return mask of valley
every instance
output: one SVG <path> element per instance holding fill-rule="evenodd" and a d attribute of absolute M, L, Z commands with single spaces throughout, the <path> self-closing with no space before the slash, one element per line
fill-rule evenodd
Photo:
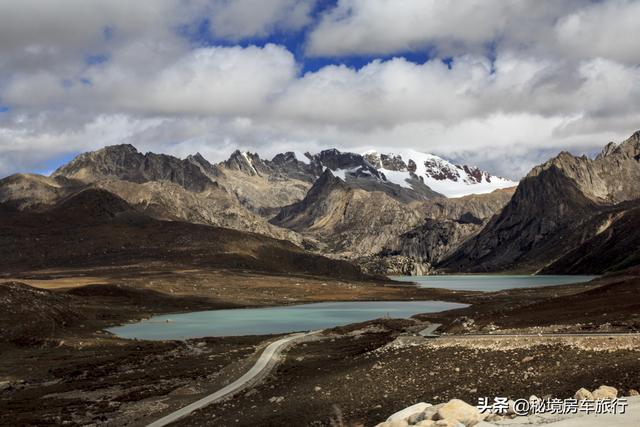
<path fill-rule="evenodd" d="M 326 330 L 314 338 L 290 347 L 284 360 L 263 381 L 228 401 L 212 405 L 180 421 L 179 425 L 281 425 L 292 420 L 303 425 L 329 425 L 332 419 L 342 418 L 345 423 L 373 425 L 390 413 L 422 399 L 439 402 L 458 396 L 470 402 L 488 393 L 518 396 L 530 393 L 565 396 L 581 386 L 596 387 L 602 380 L 624 391 L 636 387 L 638 336 L 589 337 L 589 333 L 632 333 L 640 330 L 638 272 L 610 275 L 582 284 L 483 292 L 420 288 L 408 284 L 324 281 L 309 277 L 268 276 L 235 272 L 191 270 L 167 272 L 145 268 L 29 272 L 24 279 L 39 287 L 3 282 L 1 289 L 5 324 L 25 325 L 10 329 L 14 335 L 3 335 L 1 371 L 7 374 L 0 396 L 1 423 L 47 423 L 144 425 L 230 383 L 247 370 L 267 345 L 283 335 L 199 338 L 183 341 L 143 341 L 122 339 L 105 332 L 104 327 L 158 314 L 277 304 L 293 301 L 416 299 L 466 302 L 470 307 L 403 319 L 380 319 Z M 441 338 L 430 340 L 415 336 L 429 322 L 441 323 Z M 73 276 L 99 278 L 104 284 L 65 286 Z M 582 367 L 568 378 L 564 367 L 579 363 Z M 532 334 L 534 338 L 499 337 L 503 333 Z M 471 340 L 476 332 L 497 336 Z M 567 332 L 585 334 L 581 337 L 562 337 Z M 486 381 L 478 380 L 479 371 L 487 372 Z M 540 332 L 561 335 L 539 337 Z M 223 297 L 213 298 L 224 288 Z"/>
<path fill-rule="evenodd" d="M 146 425 L 232 383 L 250 369 L 268 345 L 294 331 L 316 329 L 309 311 L 321 302 L 322 331 L 288 347 L 263 376 L 230 399 L 214 403 L 178 421 L 177 425 L 318 425 L 377 425 L 392 413 L 419 401 L 443 403 L 455 397 L 471 402 L 484 395 L 571 397 L 579 387 L 615 386 L 623 396 L 638 388 L 640 311 L 638 220 L 640 132 L 621 143 L 606 146 L 594 160 L 564 153 L 533 169 L 519 184 L 427 154 L 347 153 L 332 149 L 313 154 L 282 153 L 266 161 L 254 153 L 235 151 L 227 161 L 213 164 L 197 153 L 183 159 L 161 154 L 141 153 L 131 145 L 116 145 L 80 155 L 48 176 L 19 174 L 0 179 L 0 425 Z M 233 319 L 269 306 L 272 313 L 294 313 L 280 329 L 268 329 L 270 320 L 248 319 L 252 327 L 242 334 Z M 112 328 L 150 319 L 156 322 L 157 340 L 135 340 L 118 336 Z M 192 312 L 219 311 L 199 323 L 214 322 L 221 332 L 170 335 L 172 328 L 188 328 Z M 410 276 L 396 282 L 391 276 L 435 275 L 445 282 L 433 287 L 415 284 Z M 557 283 L 538 283 L 533 273 L 560 275 Z M 418 332 L 437 323 L 437 338 L 423 338 Z M 446 285 L 452 273 L 468 286 Z M 357 312 L 366 305 L 372 313 Z"/>

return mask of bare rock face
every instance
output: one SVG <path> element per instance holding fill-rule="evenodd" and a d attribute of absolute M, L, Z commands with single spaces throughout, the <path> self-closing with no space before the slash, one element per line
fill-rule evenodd
<path fill-rule="evenodd" d="M 229 159 L 222 163 L 228 169 L 241 171 L 249 175 L 254 175 L 269 174 L 270 171 L 268 167 L 260 158 L 258 154 L 247 152 L 242 152 L 239 150 L 235 150 L 232 154 Z"/>
<path fill-rule="evenodd" d="M 354 259 L 355 263 L 365 272 L 368 274 L 381 276 L 386 275 L 405 275 L 416 276 L 427 275 L 431 273 L 432 269 L 430 264 L 413 257 L 398 255 L 394 255 L 376 254 L 378 255 L 364 256 Z"/>
<path fill-rule="evenodd" d="M 201 192 L 191 192 L 176 184 L 164 181 L 153 181 L 140 184 L 117 180 L 101 180 L 92 184 L 93 187 L 105 189 L 118 195 L 138 210 L 158 219 L 187 221 L 193 223 L 210 225 L 252 232 L 290 241 L 297 244 L 302 243 L 302 238 L 297 233 L 271 225 L 261 216 L 245 208 L 234 195 L 217 186 L 212 186 Z"/>
<path fill-rule="evenodd" d="M 256 153 L 241 152 L 236 150 L 228 160 L 216 166 L 219 172 L 216 178 L 218 183 L 237 198 L 240 203 L 251 212 L 264 217 L 269 217 L 276 213 L 280 207 L 296 202 L 302 199 L 315 179 L 316 169 L 311 165 L 298 161 L 293 153 L 287 153 L 276 156 L 273 161 L 263 160 Z"/>
<path fill-rule="evenodd" d="M 141 183 L 152 181 L 167 181 L 175 183 L 191 191 L 202 191 L 212 184 L 212 180 L 201 169 L 202 165 L 193 162 L 189 160 L 182 160 L 175 157 L 161 154 L 149 153 L 141 154 L 133 145 L 123 145 L 109 146 L 93 152 L 83 153 L 67 164 L 55 171 L 51 177 L 63 177 L 84 182 L 92 182 L 106 178 L 116 178 L 126 181 Z"/>
<path fill-rule="evenodd" d="M 278 214 L 270 222 L 279 226 L 299 231 L 303 231 L 312 227 L 322 218 L 336 211 L 332 203 L 344 197 L 351 189 L 345 182 L 334 176 L 330 169 L 327 169 L 315 182 L 303 199 L 299 202 L 283 207 Z"/>
<path fill-rule="evenodd" d="M 600 214 L 595 216 L 586 223 L 585 230 L 591 230 L 592 234 L 585 237 L 577 246 L 565 253 L 541 270 L 541 274 L 598 274 L 609 271 L 621 270 L 640 264 L 640 207 L 635 203 L 623 203 L 605 210 Z"/>
<path fill-rule="evenodd" d="M 427 218 L 422 224 L 400 235 L 397 240 L 393 242 L 390 248 L 386 248 L 381 254 L 392 255 L 402 255 L 425 262 L 430 264 L 434 264 L 457 248 L 463 242 L 470 236 L 479 231 L 480 225 L 476 224 L 464 223 L 463 220 L 453 220 L 443 219 L 439 220 Z"/>
<path fill-rule="evenodd" d="M 82 184 L 76 185 L 61 177 L 52 178 L 33 174 L 15 174 L 0 180 L 0 202 L 19 210 L 31 209 L 34 210 L 41 210 L 51 206 L 59 200 L 73 193 L 78 187 L 82 187 Z"/>
<path fill-rule="evenodd" d="M 371 164 L 378 169 L 385 169 L 393 171 L 408 171 L 408 166 L 400 155 L 387 154 L 369 153 L 364 155 L 365 160 L 366 160 Z M 415 172 L 415 162 L 413 168 Z"/>
<path fill-rule="evenodd" d="M 467 196 L 453 199 L 439 199 L 422 203 L 419 209 L 426 217 L 421 224 L 391 240 L 379 255 L 386 257 L 398 256 L 413 259 L 416 265 L 432 266 L 452 253 L 463 243 L 472 236 L 478 233 L 491 217 L 507 204 L 514 191 L 510 189 L 496 191 L 488 194 Z M 428 272 L 430 268 L 421 270 Z"/>
<path fill-rule="evenodd" d="M 281 175 L 307 182 L 311 184 L 322 174 L 322 166 L 319 162 L 314 160 L 310 154 L 306 153 L 304 159 L 298 159 L 293 152 L 284 152 L 286 153 L 277 154 L 270 162 L 271 167 Z"/>
<path fill-rule="evenodd" d="M 80 155 L 49 177 L 19 174 L 0 180 L 0 201 L 21 210 L 47 210 L 62 200 L 88 188 L 104 189 L 120 197 L 140 211 L 159 219 L 180 220 L 256 232 L 300 244 L 303 240 L 297 233 L 271 225 L 257 211 L 246 207 L 241 196 L 243 187 L 239 186 L 237 192 L 230 191 L 221 184 L 234 185 L 234 180 L 230 178 L 234 172 L 210 163 L 199 154 L 192 155 L 183 160 L 170 156 L 151 153 L 142 154 L 130 145 L 117 145 Z M 248 189 L 267 198 L 276 206 L 290 202 L 292 197 L 303 197 L 309 185 L 298 183 L 284 187 L 272 186 L 263 175 L 268 170 L 254 154 L 246 158 L 255 162 L 254 183 L 249 180 Z M 247 184 L 246 174 L 237 180 Z M 235 163 L 238 168 L 248 165 Z M 281 200 L 274 193 L 283 195 Z"/>
<path fill-rule="evenodd" d="M 543 164 L 534 168 L 520 183 L 512 199 L 497 216 L 493 218 L 481 232 L 461 246 L 458 250 L 440 264 L 442 268 L 458 271 L 494 271 L 515 270 L 536 271 L 543 267 L 557 263 L 567 254 L 575 250 L 607 229 L 612 215 L 633 208 L 640 196 L 640 134 L 637 132 L 619 146 L 608 145 L 595 160 L 563 153 Z M 600 245 L 601 256 L 611 257 L 610 251 L 620 250 Z M 565 261 L 552 270 L 560 274 L 570 268 Z M 583 253 L 588 249 L 584 248 L 579 252 Z M 572 269 L 575 273 L 581 269 Z"/>
<path fill-rule="evenodd" d="M 353 188 L 327 169 L 315 183 L 302 201 L 285 207 L 271 220 L 272 224 L 291 229 L 320 242 L 326 245 L 323 251 L 338 256 L 353 258 L 376 253 L 381 250 L 386 243 L 419 223 L 420 216 L 417 210 L 392 198 L 381 192 L 369 192 Z"/>
<path fill-rule="evenodd" d="M 501 190 L 490 194 L 469 196 L 457 199 L 436 199 L 419 203 L 404 204 L 382 192 L 369 192 L 353 187 L 334 175 L 330 169 L 326 169 L 322 176 L 317 180 L 302 201 L 285 207 L 271 220 L 272 224 L 298 232 L 310 241 L 322 242 L 317 249 L 323 253 L 355 260 L 367 273 L 378 274 L 424 275 L 431 271 L 431 265 L 454 250 L 469 237 L 478 232 L 492 214 L 498 211 L 510 198 L 511 190 Z"/>
<path fill-rule="evenodd" d="M 443 196 L 427 186 L 416 176 L 411 177 L 408 173 L 406 178 L 410 180 L 411 185 L 405 182 L 401 185 L 388 178 L 384 172 L 377 169 L 384 169 L 388 171 L 407 171 L 407 166 L 400 156 L 392 155 L 367 154 L 363 156 L 359 154 L 342 152 L 335 149 L 321 151 L 310 159 L 315 163 L 320 164 L 324 168 L 330 169 L 334 174 L 341 177 L 352 188 L 361 189 L 369 192 L 380 191 L 397 200 L 404 203 L 415 201 L 420 201 Z"/>

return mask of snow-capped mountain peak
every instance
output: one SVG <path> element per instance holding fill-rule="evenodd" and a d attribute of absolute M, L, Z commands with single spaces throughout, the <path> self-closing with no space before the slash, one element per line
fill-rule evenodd
<path fill-rule="evenodd" d="M 470 167 L 466 165 L 456 165 L 438 156 L 413 150 L 402 150 L 398 152 L 385 154 L 374 151 L 365 152 L 362 156 L 390 181 L 406 188 L 412 188 L 412 182 L 418 179 L 433 190 L 448 197 L 460 197 L 471 194 L 479 194 L 491 192 L 497 189 L 512 187 L 518 183 L 501 177 L 494 176 L 476 167 Z"/>
<path fill-rule="evenodd" d="M 340 151 L 336 149 L 327 149 L 315 154 L 291 152 L 277 154 L 272 160 L 264 160 L 256 153 L 236 150 L 223 165 L 228 169 L 240 171 L 251 176 L 272 176 L 272 179 L 280 179 L 285 176 L 313 183 L 326 169 L 330 169 L 335 176 L 355 187 L 371 191 L 383 191 L 402 200 L 422 200 L 439 196 L 454 197 L 491 192 L 497 189 L 515 186 L 518 183 L 499 177 L 493 176 L 479 168 L 462 165 L 456 165 L 440 157 L 414 150 L 403 150 L 392 153 L 380 153 L 376 151 L 369 151 L 362 154 Z"/>

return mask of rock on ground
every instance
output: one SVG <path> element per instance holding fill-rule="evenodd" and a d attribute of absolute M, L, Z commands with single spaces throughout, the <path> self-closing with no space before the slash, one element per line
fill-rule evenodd
<path fill-rule="evenodd" d="M 613 399 L 617 398 L 618 392 L 616 388 L 604 385 L 601 385 L 598 389 L 594 390 L 592 394 L 594 399 L 599 400 L 609 399 L 613 400 Z"/>
<path fill-rule="evenodd" d="M 467 426 L 472 426 L 483 420 L 484 417 L 480 413 L 477 407 L 470 405 L 463 401 L 458 399 L 452 399 L 438 410 L 434 418 L 438 420 L 455 420 Z"/>
<path fill-rule="evenodd" d="M 415 404 L 395 413 L 388 417 L 386 421 L 405 420 L 415 414 L 421 413 L 427 408 L 433 405 L 422 402 L 419 403 Z"/>

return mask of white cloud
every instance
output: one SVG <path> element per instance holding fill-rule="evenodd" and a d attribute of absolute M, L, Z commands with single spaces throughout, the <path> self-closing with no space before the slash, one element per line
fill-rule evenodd
<path fill-rule="evenodd" d="M 263 37 L 275 31 L 299 30 L 311 22 L 310 14 L 315 4 L 315 0 L 214 0 L 210 7 L 210 26 L 212 33 L 219 37 L 237 40 L 249 37 Z"/>
<path fill-rule="evenodd" d="M 309 54 L 325 56 L 344 55 L 353 53 L 382 54 L 414 50 L 438 43 L 454 44 L 464 42 L 477 46 L 499 35 L 503 22 L 499 15 L 499 8 L 509 8 L 504 3 L 496 0 L 472 1 L 432 0 L 402 0 L 398 1 L 378 0 L 339 0 L 336 7 L 324 15 L 318 25 L 309 36 L 308 49 Z"/>
<path fill-rule="evenodd" d="M 462 52 L 485 53 L 489 44 L 501 49 L 530 50 L 537 53 L 551 54 L 557 57 L 591 58 L 597 56 L 631 64 L 640 60 L 640 38 L 634 37 L 640 17 L 640 3 L 634 0 L 616 0 L 589 2 L 577 0 L 551 1 L 453 0 L 338 0 L 337 6 L 323 15 L 319 23 L 308 36 L 307 52 L 311 55 L 326 56 L 358 54 L 381 55 L 432 48 L 442 56 L 457 55 Z"/>
<path fill-rule="evenodd" d="M 142 149 L 184 155 L 198 150 L 213 160 L 221 160 L 238 146 L 270 156 L 284 150 L 312 151 L 333 146 L 350 150 L 410 148 L 472 161 L 515 179 L 542 157 L 561 149 L 588 151 L 611 140 L 620 140 L 640 126 L 640 78 L 638 38 L 631 37 L 638 3 L 624 1 L 590 2 L 486 1 L 478 2 L 341 0 L 314 25 L 308 26 L 313 1 L 238 2 L 194 0 L 160 0 L 152 6 L 143 2 L 73 0 L 0 2 L 0 106 L 8 105 L 12 110 L 0 113 L 0 175 L 31 168 L 49 158 L 120 142 L 130 142 Z M 179 32 L 180 25 L 197 22 L 204 16 L 210 16 L 214 35 L 233 40 L 310 27 L 307 50 L 316 55 L 357 53 L 386 54 L 432 46 L 437 56 L 421 64 L 399 57 L 386 60 L 373 59 L 359 69 L 340 65 L 340 61 L 301 75 L 294 53 L 283 46 L 192 46 Z M 86 55 L 105 55 L 104 63 L 87 64 Z M 489 58 L 485 53 L 488 42 L 496 46 Z"/>
<path fill-rule="evenodd" d="M 84 61 L 84 54 L 105 54 L 134 40 L 144 40 L 148 43 L 164 44 L 176 42 L 174 27 L 188 22 L 196 16 L 199 9 L 194 2 L 182 2 L 178 0 L 157 0 L 153 2 L 133 2 L 126 0 L 58 0 L 54 2 L 37 0 L 0 0 L 0 65 L 3 71 L 12 70 L 24 71 L 53 69 L 62 72 L 70 72 Z"/>
<path fill-rule="evenodd" d="M 614 0 L 605 2 L 595 2 L 585 8 L 577 10 L 561 18 L 555 27 L 555 33 L 558 44 L 563 53 L 577 57 L 601 57 L 629 64 L 638 64 L 640 60 L 640 39 L 637 35 L 640 18 L 640 2 L 633 0 Z"/>
<path fill-rule="evenodd" d="M 342 126 L 392 126 L 403 123 L 428 119 L 451 121 L 473 114 L 476 104 L 472 92 L 478 86 L 488 81 L 490 69 L 488 63 L 480 58 L 464 58 L 451 70 L 440 61 L 436 60 L 419 65 L 399 57 L 385 62 L 375 61 L 358 70 L 341 66 L 328 66 L 314 73 L 308 73 L 293 83 L 278 101 L 276 111 L 285 116 L 309 121 Z"/>
<path fill-rule="evenodd" d="M 108 64 L 102 67 L 95 67 L 83 73 L 82 77 L 92 81 L 91 86 L 76 82 L 67 88 L 61 83 L 62 77 L 52 73 L 40 72 L 15 76 L 6 86 L 3 97 L 6 102 L 17 107 L 45 108 L 50 105 L 65 105 L 71 107 L 143 114 L 199 114 L 250 115 L 255 114 L 267 108 L 271 99 L 279 94 L 295 77 L 297 66 L 292 54 L 282 47 L 269 44 L 264 47 L 207 47 L 189 51 L 156 69 L 150 69 L 146 66 L 132 66 L 126 58 L 120 62 L 121 55 L 116 54 Z M 154 59 L 148 50 L 146 56 Z"/>

